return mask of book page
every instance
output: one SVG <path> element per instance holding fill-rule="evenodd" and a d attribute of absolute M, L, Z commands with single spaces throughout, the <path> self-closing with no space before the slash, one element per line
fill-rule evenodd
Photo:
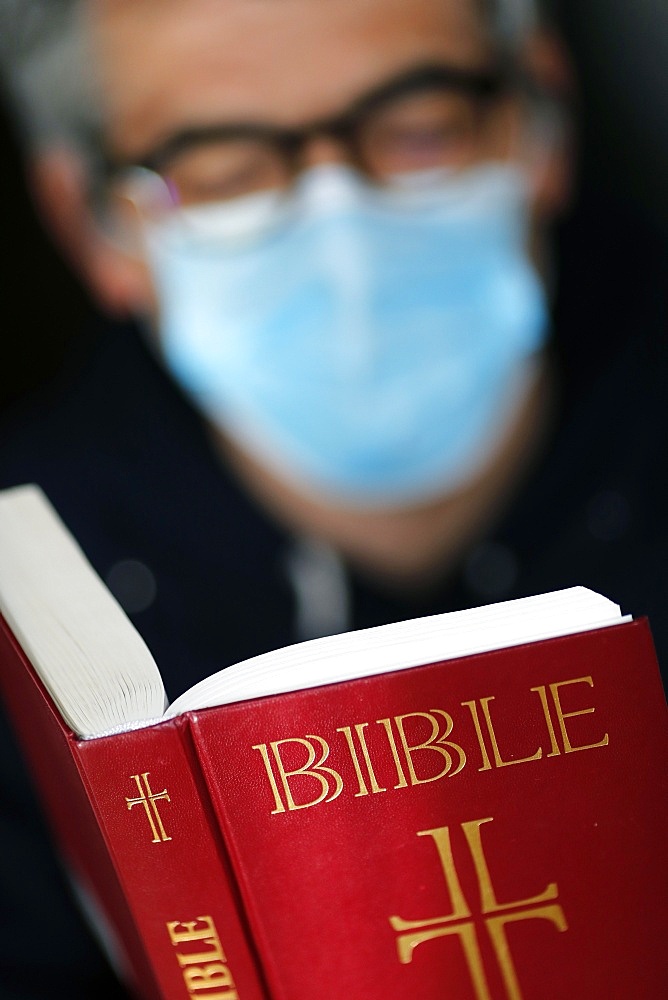
<path fill-rule="evenodd" d="M 351 632 L 304 642 L 258 656 L 234 665 L 204 680 L 176 699 L 165 713 L 167 717 L 191 710 L 354 679 L 607 626 L 631 619 L 622 616 L 620 607 L 601 595 L 582 587 L 575 587 L 562 591 Z"/>
<path fill-rule="evenodd" d="M 33 485 L 0 492 L 0 610 L 70 728 L 79 735 L 91 735 L 110 728 L 161 715 L 167 702 L 160 672 L 144 642 L 41 491 Z"/>
<path fill-rule="evenodd" d="M 142 727 L 187 711 L 334 683 L 615 624 L 624 620 L 619 607 L 608 599 L 582 587 L 311 640 L 266 653 L 221 670 L 181 695 L 165 712 L 165 693 L 160 673 L 144 641 L 86 559 L 42 492 L 35 486 L 26 486 L 0 492 L 0 609 L 71 730 L 85 738 Z"/>

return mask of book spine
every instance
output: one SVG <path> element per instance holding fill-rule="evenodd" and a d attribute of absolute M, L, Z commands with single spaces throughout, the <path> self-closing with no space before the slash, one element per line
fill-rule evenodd
<path fill-rule="evenodd" d="M 192 749 L 187 718 L 180 718 L 151 728 L 75 744 L 79 767 L 121 885 L 164 1000 L 268 1000 L 259 965 L 245 923 L 220 834 Z"/>
<path fill-rule="evenodd" d="M 90 741 L 78 741 L 68 729 L 5 620 L 0 615 L 0 687 L 59 849 L 84 910 L 119 975 L 140 1000 L 185 1000 L 204 996 L 208 1000 L 268 1000 L 227 868 L 226 854 L 191 745 L 187 718 L 143 730 Z"/>
<path fill-rule="evenodd" d="M 85 913 L 119 976 L 137 996 L 150 1000 L 159 1000 L 160 994 L 149 962 L 98 823 L 80 771 L 75 739 L 67 728 L 8 626 L 0 615 L 0 685 L 16 734 L 26 756 L 43 809 L 52 827 L 55 845 L 68 871 L 72 885 Z"/>

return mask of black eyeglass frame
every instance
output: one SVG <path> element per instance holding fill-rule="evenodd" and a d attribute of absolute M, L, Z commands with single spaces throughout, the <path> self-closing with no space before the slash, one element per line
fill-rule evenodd
<path fill-rule="evenodd" d="M 469 94 L 485 106 L 518 85 L 518 77 L 506 68 L 477 71 L 435 64 L 428 64 L 408 71 L 362 96 L 345 113 L 315 121 L 300 127 L 286 128 L 260 123 L 231 123 L 188 128 L 183 129 L 143 156 L 124 162 L 105 157 L 107 179 L 128 169 L 138 167 L 162 175 L 169 163 L 183 151 L 209 142 L 245 139 L 255 140 L 274 146 L 284 158 L 291 171 L 295 171 L 305 145 L 315 137 L 328 136 L 344 144 L 355 159 L 360 160 L 357 139 L 361 123 L 379 108 L 405 96 L 431 89 L 438 89 Z"/>

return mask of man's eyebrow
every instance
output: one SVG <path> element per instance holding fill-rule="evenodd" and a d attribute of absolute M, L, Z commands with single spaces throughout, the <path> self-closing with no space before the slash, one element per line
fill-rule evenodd
<path fill-rule="evenodd" d="M 430 62 L 416 64 L 392 75 L 358 96 L 339 113 L 326 118 L 315 119 L 300 126 L 282 127 L 263 120 L 237 120 L 177 128 L 144 154 L 113 166 L 139 165 L 156 170 L 168 159 L 176 155 L 182 150 L 207 141 L 241 138 L 267 138 L 305 134 L 341 124 L 352 118 L 361 117 L 394 98 L 432 87 L 438 87 L 466 93 L 482 99 L 494 96 L 509 82 L 509 75 L 500 65 L 484 69 L 471 69 L 445 63 Z"/>

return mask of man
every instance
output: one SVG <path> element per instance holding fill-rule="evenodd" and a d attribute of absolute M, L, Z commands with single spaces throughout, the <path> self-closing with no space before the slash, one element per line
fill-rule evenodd
<path fill-rule="evenodd" d="M 661 517 L 666 478 L 642 455 L 651 429 L 665 441 L 665 418 L 658 421 L 661 374 L 635 342 L 585 386 L 559 385 L 548 318 L 554 285 L 547 232 L 568 195 L 569 155 L 563 97 L 567 76 L 559 50 L 539 28 L 528 5 L 489 0 L 166 0 L 97 0 L 75 6 L 75 19 L 41 63 L 77 52 L 85 78 L 65 103 L 83 107 L 72 123 L 54 116 L 47 85 L 33 114 L 34 188 L 46 222 L 107 313 L 125 321 L 108 327 L 64 383 L 10 423 L 3 452 L 3 485 L 38 480 L 152 647 L 172 696 L 224 664 L 301 638 L 581 583 L 601 590 L 635 613 L 651 612 L 657 636 L 664 640 Z M 33 932 L 14 916 L 4 941 L 6 996 L 55 996 L 59 979 L 70 995 L 101 995 L 100 975 L 43 855 L 30 808 L 9 747 L 3 755 L 4 782 L 14 799 L 5 839 L 9 914 L 27 906 Z M 44 866 L 42 898 L 26 899 L 23 873 L 35 857 Z M 34 81 L 19 68 L 16 79 L 24 96 Z M 632 408 L 629 437 L 623 441 L 622 408 Z"/>

